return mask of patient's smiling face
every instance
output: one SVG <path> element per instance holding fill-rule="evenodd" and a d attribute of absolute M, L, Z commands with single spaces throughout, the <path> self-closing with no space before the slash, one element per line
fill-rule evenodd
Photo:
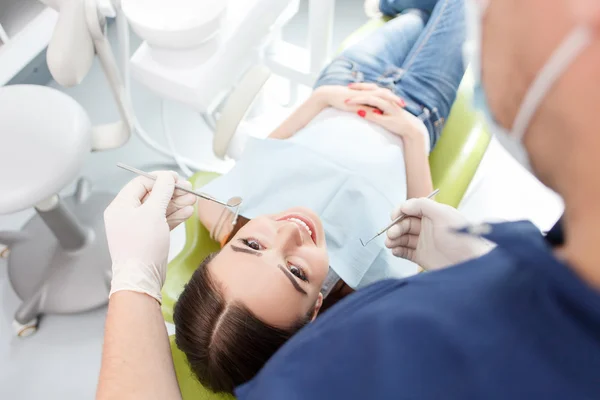
<path fill-rule="evenodd" d="M 239 301 L 264 322 L 275 327 L 289 327 L 316 307 L 316 311 L 320 308 L 322 297 L 320 290 L 327 275 L 329 263 L 326 247 L 325 234 L 319 217 L 313 211 L 303 208 L 294 208 L 275 215 L 262 216 L 251 220 L 237 233 L 208 266 L 211 276 L 222 289 L 223 295 L 228 302 Z"/>

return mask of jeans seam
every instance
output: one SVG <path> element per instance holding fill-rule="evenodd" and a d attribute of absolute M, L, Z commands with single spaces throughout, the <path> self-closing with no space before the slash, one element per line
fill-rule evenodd
<path fill-rule="evenodd" d="M 411 66 L 414 60 L 420 53 L 423 48 L 428 42 L 431 36 L 437 27 L 441 20 L 449 3 L 449 0 L 444 0 L 443 8 L 434 22 L 434 25 L 429 30 L 427 35 L 415 53 L 411 57 L 408 61 L 407 66 L 403 69 L 407 72 Z M 429 21 L 430 24 L 433 21 Z"/>

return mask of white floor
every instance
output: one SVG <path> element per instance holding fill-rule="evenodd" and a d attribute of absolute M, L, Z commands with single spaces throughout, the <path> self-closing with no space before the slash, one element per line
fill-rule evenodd
<path fill-rule="evenodd" d="M 11 327 L 12 317 L 20 301 L 12 290 L 8 281 L 5 261 L 0 259 L 0 399 L 86 399 L 93 398 L 99 367 L 105 308 L 74 316 L 48 316 L 43 319 L 40 329 L 34 336 L 26 339 L 14 338 Z M 469 193 L 462 207 L 472 221 L 530 218 L 542 229 L 548 229 L 561 213 L 561 202 L 521 168 L 493 142 L 475 181 L 474 190 Z M 146 168 L 170 161 L 157 156 L 135 137 L 121 149 L 90 155 L 82 172 L 100 190 L 116 191 L 132 176 L 114 167 L 117 160 Z M 216 162 L 211 155 L 210 144 L 211 135 L 198 115 L 171 103 L 168 108 L 169 122 L 179 149 L 187 156 L 207 163 Z M 64 90 L 79 101 L 89 112 L 94 123 L 110 122 L 117 118 L 117 113 L 98 65 L 93 70 L 80 87 Z M 135 86 L 133 96 L 137 116 L 155 139 L 163 143 L 159 110 L 159 99 L 143 88 Z M 334 43 L 339 45 L 340 41 L 365 21 L 362 9 L 362 0 L 345 0 L 338 2 Z M 285 34 L 287 39 L 298 44 L 304 44 L 307 15 L 304 3 L 303 9 L 286 30 Z M 0 230 L 18 229 L 33 214 L 29 211 L 0 217 Z M 173 234 L 172 254 L 176 254 L 183 244 L 184 233 L 180 230 Z"/>

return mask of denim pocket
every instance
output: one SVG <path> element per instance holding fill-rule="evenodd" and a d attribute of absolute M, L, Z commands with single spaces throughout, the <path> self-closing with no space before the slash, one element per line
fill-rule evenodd
<path fill-rule="evenodd" d="M 339 57 L 328 65 L 323 71 L 314 86 L 315 89 L 321 86 L 327 85 L 346 86 L 351 83 L 358 83 L 364 81 L 364 74 L 359 69 L 356 63 L 343 57 Z"/>
<path fill-rule="evenodd" d="M 386 71 L 377 78 L 377 82 L 380 86 L 385 87 L 395 92 L 397 83 L 401 80 L 404 75 L 406 71 L 404 69 L 396 67 L 390 67 Z"/>

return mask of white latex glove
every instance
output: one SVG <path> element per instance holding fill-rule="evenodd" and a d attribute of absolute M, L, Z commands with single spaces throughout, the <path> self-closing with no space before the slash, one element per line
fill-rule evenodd
<path fill-rule="evenodd" d="M 393 212 L 392 219 L 397 218 L 401 213 L 405 213 L 408 217 L 390 229 L 387 234 L 386 246 L 391 249 L 395 256 L 407 259 L 416 263 L 426 270 L 434 270 L 441 269 L 472 259 L 482 256 L 494 248 L 492 243 L 480 237 L 458 233 L 454 230 L 466 227 L 470 224 L 459 211 L 452 207 L 427 199 L 410 199 Z"/>
<path fill-rule="evenodd" d="M 175 182 L 190 189 L 192 184 L 182 179 L 180 180 L 175 172 L 155 172 L 156 181 L 143 177 L 135 178 L 124 187 L 105 211 L 104 217 L 109 248 L 113 264 L 111 290 L 110 295 L 119 291 L 132 291 L 148 294 L 161 303 L 161 290 L 165 280 L 170 239 L 170 231 L 193 214 L 196 196 L 174 189 Z"/>

